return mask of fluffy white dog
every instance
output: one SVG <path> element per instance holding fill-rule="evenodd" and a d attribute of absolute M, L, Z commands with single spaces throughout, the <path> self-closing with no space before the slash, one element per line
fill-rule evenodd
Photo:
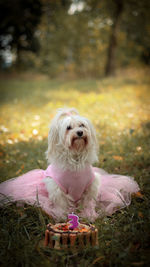
<path fill-rule="evenodd" d="M 92 167 L 92 163 L 97 162 L 97 156 L 98 148 L 95 131 L 92 125 L 88 119 L 81 117 L 75 109 L 60 109 L 52 122 L 48 139 L 48 147 L 47 156 L 49 165 L 46 170 L 39 169 L 33 170 L 24 174 L 19 177 L 13 178 L 0 184 L 0 194 L 3 196 L 11 197 L 13 201 L 19 201 L 28 203 L 32 205 L 39 205 L 48 214 L 56 219 L 63 219 L 67 217 L 68 213 L 73 212 L 77 213 L 82 217 L 93 221 L 101 214 L 111 215 L 116 211 L 127 206 L 131 203 L 131 194 L 140 190 L 139 186 L 131 177 L 107 173 L 103 170 L 98 168 Z"/>
<path fill-rule="evenodd" d="M 84 213 L 84 217 L 93 218 L 96 216 L 95 210 L 96 206 L 96 201 L 100 184 L 100 176 L 106 172 L 100 169 L 100 173 L 91 171 L 88 166 L 97 161 L 97 156 L 98 148 L 95 130 L 90 121 L 86 118 L 80 116 L 75 108 L 70 109 L 59 109 L 55 118 L 53 119 L 49 133 L 48 140 L 48 149 L 47 153 L 48 163 L 54 165 L 57 173 L 58 168 L 63 175 L 69 177 L 61 177 L 59 182 L 49 178 L 48 176 L 44 179 L 51 203 L 53 203 L 55 216 L 60 219 L 66 216 L 69 210 L 72 211 L 76 208 L 82 208 L 82 213 Z M 64 192 L 64 187 L 66 187 L 69 192 Z M 95 176 L 89 178 L 88 175 Z M 67 179 L 67 182 L 64 180 Z"/>

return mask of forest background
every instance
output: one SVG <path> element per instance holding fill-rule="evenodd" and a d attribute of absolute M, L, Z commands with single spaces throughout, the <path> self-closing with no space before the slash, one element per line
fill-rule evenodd
<path fill-rule="evenodd" d="M 101 77 L 105 75 L 113 75 L 118 68 L 143 64 L 149 65 L 150 61 L 150 2 L 147 0 L 139 1 L 141 0 L 86 0 L 26 0 L 0 0 L 0 66 L 2 70 L 8 71 L 16 69 L 20 71 L 27 70 L 47 74 L 50 78 L 59 77 L 73 78 L 80 77 Z"/>

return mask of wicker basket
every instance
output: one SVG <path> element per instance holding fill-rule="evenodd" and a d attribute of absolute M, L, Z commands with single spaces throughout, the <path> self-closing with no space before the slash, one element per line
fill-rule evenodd
<path fill-rule="evenodd" d="M 59 223 L 54 225 L 50 224 L 47 225 L 47 229 L 45 232 L 45 246 L 49 246 L 50 248 L 59 250 L 64 249 L 75 249 L 82 248 L 82 249 L 90 246 L 95 247 L 93 246 L 98 246 L 98 231 L 95 227 L 94 225 L 79 224 L 78 228 L 73 230 L 67 229 L 69 230 L 61 230 L 68 224 L 63 223 Z"/>

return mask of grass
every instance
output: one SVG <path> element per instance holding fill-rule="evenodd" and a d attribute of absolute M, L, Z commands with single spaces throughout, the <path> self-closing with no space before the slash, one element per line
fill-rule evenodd
<path fill-rule="evenodd" d="M 0 145 L 0 165 L 1 181 L 20 175 L 34 168 L 46 168 L 45 151 L 47 147 L 47 139 L 49 122 L 53 117 L 57 108 L 64 106 L 74 107 L 91 120 L 96 128 L 100 147 L 99 166 L 111 173 L 118 173 L 133 176 L 140 185 L 142 196 L 133 197 L 131 205 L 110 217 L 99 218 L 95 223 L 99 230 L 99 248 L 87 249 L 78 253 L 57 252 L 43 247 L 42 242 L 46 225 L 51 220 L 40 209 L 26 205 L 21 207 L 15 204 L 1 207 L 0 226 L 1 237 L 0 242 L 0 266 L 7 266 L 83 266 L 150 266 L 149 258 L 150 250 L 149 246 L 150 236 L 150 190 L 149 175 L 150 169 L 149 165 L 150 153 L 149 147 L 150 143 L 150 96 L 149 91 L 150 80 L 149 70 L 145 69 L 141 70 L 130 69 L 119 73 L 115 78 L 96 80 L 82 80 L 70 81 L 50 80 L 46 77 L 30 76 L 7 77 L 1 76 L 0 86 L 1 118 L 0 132 L 1 136 Z"/>

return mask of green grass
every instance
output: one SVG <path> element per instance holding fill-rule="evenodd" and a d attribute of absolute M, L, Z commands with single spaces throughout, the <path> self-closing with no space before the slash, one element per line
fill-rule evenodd
<path fill-rule="evenodd" d="M 96 128 L 100 147 L 99 161 L 97 165 L 111 173 L 117 173 L 134 176 L 141 189 L 142 197 L 133 197 L 131 205 L 110 217 L 98 218 L 95 223 L 99 230 L 99 248 L 88 249 L 77 253 L 58 252 L 42 247 L 42 241 L 46 225 L 50 220 L 40 209 L 26 205 L 25 207 L 19 207 L 14 204 L 1 207 L 0 226 L 0 266 L 88 266 L 150 266 L 149 258 L 150 250 L 149 246 L 150 236 L 150 168 L 149 164 L 150 160 L 150 80 L 149 70 L 138 70 L 130 69 L 119 73 L 115 78 L 96 80 L 82 80 L 70 81 L 50 80 L 46 77 L 31 76 L 1 77 L 0 88 L 1 117 L 0 122 L 0 177 L 1 181 L 20 175 L 34 168 L 46 168 L 45 152 L 47 148 L 48 124 L 55 114 L 57 108 L 65 106 L 75 107 L 85 116 L 91 120 Z"/>

